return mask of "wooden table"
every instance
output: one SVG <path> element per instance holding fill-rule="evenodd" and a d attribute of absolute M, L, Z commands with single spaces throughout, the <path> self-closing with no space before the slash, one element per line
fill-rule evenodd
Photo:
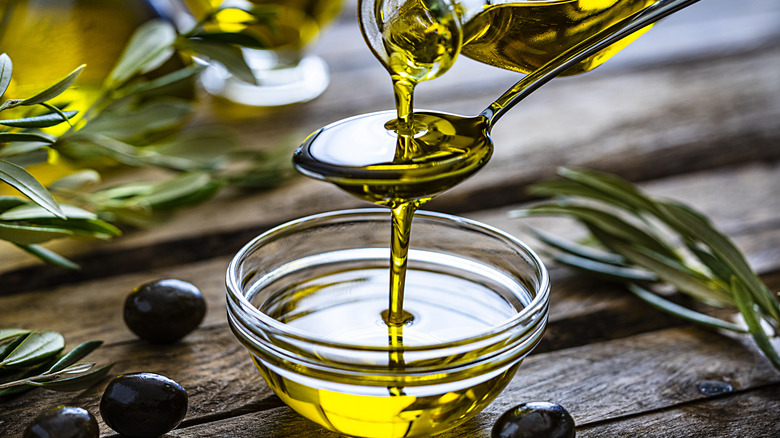
<path fill-rule="evenodd" d="M 490 164 L 478 175 L 429 204 L 427 209 L 449 212 L 480 220 L 522 237 L 518 219 L 509 219 L 506 212 L 528 201 L 525 186 L 553 174 L 557 166 L 581 166 L 613 172 L 640 184 L 653 195 L 676 198 L 704 212 L 737 243 L 772 290 L 780 290 L 780 21 L 780 3 L 769 0 L 705 0 L 662 23 L 608 63 L 588 75 L 555 80 L 506 115 L 493 132 L 497 150 Z M 186 387 L 191 401 L 186 419 L 169 437 L 335 437 L 293 412 L 270 392 L 226 326 L 223 278 L 228 259 L 251 237 L 276 224 L 311 213 L 366 205 L 328 185 L 299 177 L 272 191 L 256 193 L 226 193 L 153 229 L 131 232 L 111 242 L 56 242 L 51 246 L 77 260 L 84 268 L 78 273 L 42 266 L 11 246 L 0 247 L 0 326 L 57 330 L 65 335 L 69 348 L 92 338 L 106 341 L 89 359 L 115 363 L 113 374 L 146 371 L 167 375 Z M 648 307 L 620 288 L 549 263 L 552 285 L 550 324 L 541 345 L 528 357 L 507 389 L 484 412 L 442 437 L 488 437 L 491 425 L 503 411 L 524 401 L 547 400 L 563 404 L 575 418 L 579 437 L 780 437 L 780 373 L 746 340 L 699 328 Z M 197 122 L 232 125 L 249 146 L 295 145 L 316 128 L 347 116 L 393 107 L 389 79 L 364 46 L 357 29 L 352 4 L 315 48 L 331 65 L 332 83 L 324 95 L 309 104 L 276 110 L 240 112 L 216 103 L 204 108 Z M 120 314 L 125 295 L 139 283 L 166 277 L 188 280 L 199 286 L 209 301 L 207 318 L 199 329 L 174 346 L 152 346 L 135 338 L 125 327 Z M 520 76 L 462 59 L 445 77 L 418 87 L 416 106 L 474 115 Z M 80 393 L 56 393 L 39 390 L 0 403 L 0 437 L 20 436 L 25 424 L 44 409 L 61 404 L 83 406 L 98 415 L 97 404 L 107 381 Z M 734 391 L 712 396 L 701 388 L 709 382 L 729 384 Z M 104 436 L 114 433 L 101 422 Z"/>

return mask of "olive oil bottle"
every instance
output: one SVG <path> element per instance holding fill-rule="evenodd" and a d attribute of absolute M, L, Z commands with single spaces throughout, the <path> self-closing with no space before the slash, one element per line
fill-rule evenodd
<path fill-rule="evenodd" d="M 540 67 L 553 58 L 587 37 L 652 4 L 656 0 L 522 0 L 491 2 L 464 24 L 463 54 L 477 61 L 505 69 L 529 73 Z M 566 74 L 572 75 L 592 70 L 618 52 L 643 33 L 646 29 L 635 33 L 573 67 Z"/>
<path fill-rule="evenodd" d="M 5 98 L 27 98 L 55 83 L 82 64 L 87 65 L 73 86 L 60 96 L 55 103 L 68 104 L 68 108 L 82 111 L 92 105 L 99 96 L 102 83 L 112 69 L 130 37 L 138 26 L 148 20 L 163 16 L 152 1 L 146 0 L 0 0 L 0 52 L 8 53 L 13 63 L 13 75 L 11 84 L 5 94 Z"/>
<path fill-rule="evenodd" d="M 237 9 L 225 9 L 217 12 L 217 21 L 210 30 L 216 30 L 251 33 L 266 45 L 267 50 L 298 52 L 305 46 L 316 40 L 322 29 L 337 16 L 342 6 L 343 0 L 252 0 L 243 2 L 242 8 L 254 7 L 270 14 L 270 25 L 263 23 L 257 23 L 251 15 Z M 221 6 L 223 0 L 184 0 L 195 18 L 199 19 L 205 16 L 207 12 Z"/>

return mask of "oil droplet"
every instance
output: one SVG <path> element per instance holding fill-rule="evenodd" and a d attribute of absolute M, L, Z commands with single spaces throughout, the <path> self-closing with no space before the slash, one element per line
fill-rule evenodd
<path fill-rule="evenodd" d="M 697 389 L 699 393 L 710 396 L 723 394 L 733 392 L 733 387 L 729 384 L 724 382 L 713 380 L 705 380 L 697 383 Z"/>

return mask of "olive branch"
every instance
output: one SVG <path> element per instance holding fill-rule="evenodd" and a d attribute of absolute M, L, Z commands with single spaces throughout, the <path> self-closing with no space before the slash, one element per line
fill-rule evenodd
<path fill-rule="evenodd" d="M 90 387 L 106 376 L 113 364 L 102 365 L 95 368 L 96 364 L 77 362 L 102 345 L 102 341 L 86 341 L 64 354 L 65 341 L 61 334 L 51 331 L 35 331 L 20 329 L 0 329 L 0 398 L 24 392 L 39 387 L 55 391 L 76 391 Z"/>
<path fill-rule="evenodd" d="M 631 292 L 652 306 L 707 327 L 751 335 L 755 343 L 776 368 L 780 370 L 780 356 L 770 340 L 780 334 L 780 302 L 778 295 L 769 291 L 730 239 L 714 227 L 704 215 L 681 203 L 651 198 L 630 183 L 614 175 L 593 171 L 562 168 L 558 173 L 560 178 L 531 186 L 531 193 L 548 199 L 530 207 L 512 211 L 512 217 L 545 216 L 562 216 L 574 219 L 590 233 L 582 242 L 574 242 L 531 227 L 527 229 L 543 243 L 551 258 L 560 263 L 604 278 L 626 284 Z M 740 312 L 744 324 L 737 324 L 673 302 L 657 292 L 659 285 L 670 285 L 701 304 Z"/>
<path fill-rule="evenodd" d="M 216 15 L 227 6 L 212 10 L 188 31 L 180 33 L 166 20 L 147 21 L 135 31 L 113 69 L 104 80 L 98 99 L 81 113 L 55 100 L 72 85 L 87 66 L 79 66 L 58 82 L 27 98 L 4 96 L 12 80 L 13 62 L 7 54 L 0 54 L 0 112 L 9 111 L 15 116 L 0 120 L 0 180 L 25 196 L 0 196 L 0 238 L 50 264 L 76 269 L 77 264 L 40 245 L 48 240 L 78 236 L 108 240 L 121 234 L 120 225 L 149 226 L 173 210 L 204 202 L 224 187 L 268 188 L 277 185 L 292 174 L 287 158 L 290 152 L 287 146 L 262 151 L 240 148 L 235 133 L 221 126 L 186 126 L 194 110 L 194 100 L 174 96 L 171 90 L 191 83 L 203 67 L 203 62 L 186 62 L 184 66 L 166 74 L 149 75 L 173 57 L 197 58 L 221 63 L 233 74 L 246 81 L 255 80 L 241 53 L 241 47 L 264 47 L 264 42 L 247 32 L 224 32 L 214 26 Z M 167 176 L 164 180 L 135 182 L 89 190 L 102 180 L 103 173 L 120 168 L 138 168 L 152 167 L 164 170 Z M 27 169 L 31 164 L 44 163 L 68 163 L 75 170 L 44 187 Z M 269 23 L 270 14 L 266 9 L 250 6 L 245 11 L 255 23 Z M 56 135 L 49 133 L 55 126 L 63 133 Z"/>

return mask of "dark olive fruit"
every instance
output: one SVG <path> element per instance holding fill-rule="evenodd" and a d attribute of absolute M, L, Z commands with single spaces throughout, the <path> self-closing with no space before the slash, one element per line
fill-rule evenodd
<path fill-rule="evenodd" d="M 188 398 L 186 391 L 179 384 L 165 376 L 152 373 L 136 373 L 117 376 L 109 383 L 101 399 L 100 406 L 100 412 L 105 423 L 117 432 L 125 436 L 138 438 L 157 437 L 175 428 L 182 420 L 187 412 Z"/>
<path fill-rule="evenodd" d="M 95 417 L 85 409 L 79 407 L 59 406 L 44 412 L 33 420 L 24 431 L 23 438 L 99 438 L 99 428 Z"/>
<path fill-rule="evenodd" d="M 557 404 L 546 402 L 531 402 L 521 404 L 503 413 L 495 423 L 491 434 L 491 438 L 575 438 L 575 425 L 572 418 L 565 408 Z"/>
<path fill-rule="evenodd" d="M 200 325 L 206 312 L 206 303 L 199 289 L 190 283 L 175 279 L 164 279 L 147 283 L 137 287 L 127 296 L 124 305 L 124 320 L 129 329 L 139 337 L 150 342 L 159 344 L 172 343 L 184 337 Z"/>

